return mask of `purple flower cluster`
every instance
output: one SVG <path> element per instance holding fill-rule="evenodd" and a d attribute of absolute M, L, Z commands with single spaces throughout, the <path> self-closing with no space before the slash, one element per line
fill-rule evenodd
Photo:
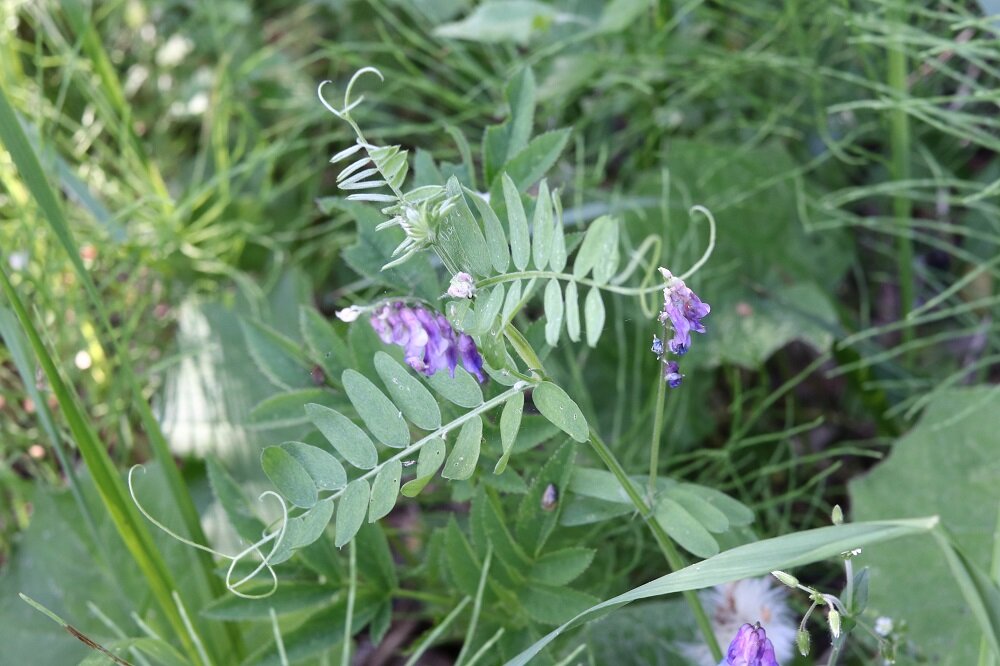
<path fill-rule="evenodd" d="M 375 309 L 370 319 L 370 324 L 384 343 L 398 345 L 404 348 L 404 359 L 413 369 L 428 376 L 446 368 L 453 377 L 459 360 L 465 369 L 482 383 L 486 378 L 483 372 L 483 361 L 472 338 L 468 335 L 457 333 L 443 314 L 431 312 L 421 306 L 409 307 L 401 301 L 381 305 Z"/>
<path fill-rule="evenodd" d="M 759 623 L 755 625 L 745 624 L 741 626 L 731 643 L 724 658 L 718 666 L 779 666 L 775 656 L 773 644 L 767 637 L 763 627 Z"/>
<path fill-rule="evenodd" d="M 682 356 L 688 351 L 691 343 L 691 330 L 703 334 L 706 330 L 701 320 L 710 313 L 710 306 L 702 301 L 681 279 L 674 277 L 667 269 L 659 268 L 667 283 L 664 289 L 664 305 L 659 317 L 660 324 L 672 327 L 673 337 L 666 343 L 666 349 L 675 355 Z M 671 388 L 677 388 L 681 383 L 684 375 L 679 372 L 679 364 L 674 361 L 664 362 L 664 377 Z M 662 359 L 665 350 L 663 341 L 654 336 L 652 348 L 658 359 Z"/>

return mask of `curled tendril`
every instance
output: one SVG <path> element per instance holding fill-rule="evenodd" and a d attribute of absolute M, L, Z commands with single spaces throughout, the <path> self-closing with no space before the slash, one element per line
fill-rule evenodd
<path fill-rule="evenodd" d="M 191 547 L 207 552 L 217 557 L 231 561 L 226 577 L 226 587 L 229 592 L 246 599 L 259 599 L 271 596 L 276 590 L 278 586 L 277 576 L 270 562 L 278 550 L 285 536 L 289 519 L 287 506 L 283 498 L 273 491 L 265 491 L 258 497 L 261 502 L 267 496 L 272 496 L 277 499 L 281 507 L 282 515 L 278 529 L 268 533 L 265 529 L 261 539 L 234 556 L 225 554 L 181 536 L 152 516 L 139 502 L 133 483 L 133 477 L 136 470 L 146 471 L 144 466 L 138 464 L 130 468 L 127 479 L 130 496 L 140 513 L 155 526 L 172 538 Z M 266 568 L 273 584 L 267 592 L 259 594 L 249 594 L 240 592 L 238 588 L 253 579 L 259 572 Z M 237 564 L 252 552 L 261 558 L 260 564 L 251 572 L 235 583 L 231 582 L 232 574 Z M 275 542 L 271 550 L 265 557 L 260 548 L 271 541 Z"/>
<path fill-rule="evenodd" d="M 716 232 L 717 234 L 716 222 L 713 215 L 706 207 L 699 205 L 695 205 L 689 211 L 689 215 L 696 213 L 700 213 L 706 217 L 710 226 L 708 246 L 699 260 L 687 271 L 680 276 L 679 279 L 686 280 L 698 271 L 708 260 L 714 251 L 716 243 Z"/>
<path fill-rule="evenodd" d="M 384 77 L 380 71 L 374 67 L 369 66 L 359 69 L 351 78 L 346 87 L 344 95 L 343 108 L 339 111 L 332 106 L 325 98 L 322 91 L 325 85 L 332 82 L 329 80 L 325 80 L 320 83 L 317 90 L 317 94 L 321 102 L 328 110 L 339 118 L 344 119 L 349 115 L 350 112 L 365 100 L 363 95 L 353 102 L 350 101 L 351 92 L 356 81 L 363 75 L 367 73 L 374 73 L 380 80 L 384 82 Z"/>

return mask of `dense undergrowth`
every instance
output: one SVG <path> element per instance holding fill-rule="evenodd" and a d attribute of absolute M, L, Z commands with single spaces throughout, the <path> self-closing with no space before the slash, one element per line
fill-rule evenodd
<path fill-rule="evenodd" d="M 313 3 L 49 2 L 0 1 L 0 243 L 5 295 L 0 304 L 0 637 L 13 664 L 103 659 L 17 597 L 21 592 L 130 663 L 501 663 L 537 653 L 531 663 L 702 663 L 721 628 L 719 604 L 697 590 L 786 568 L 810 591 L 775 592 L 793 639 L 804 614 L 813 646 L 794 663 L 994 663 L 998 646 L 997 332 L 1000 169 L 996 113 L 998 23 L 988 2 L 817 1 L 408 3 L 383 1 Z M 404 333 L 368 324 L 402 310 L 447 316 L 422 330 L 472 339 L 485 367 L 462 355 L 453 379 L 413 363 Z M 654 335 L 666 339 L 660 265 L 682 277 L 712 309 L 683 357 L 649 351 Z M 588 624 L 605 600 L 636 603 Z M 684 381 L 669 388 L 661 368 L 676 360 Z M 849 521 L 829 528 L 837 504 Z"/>

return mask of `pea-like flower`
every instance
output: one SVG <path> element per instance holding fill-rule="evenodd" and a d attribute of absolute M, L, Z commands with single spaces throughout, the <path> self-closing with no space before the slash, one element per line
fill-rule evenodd
<path fill-rule="evenodd" d="M 691 343 L 691 330 L 703 334 L 706 330 L 701 320 L 710 313 L 711 307 L 702 301 L 682 280 L 672 275 L 670 271 L 664 268 L 659 268 L 666 282 L 664 290 L 664 306 L 658 320 L 665 325 L 670 324 L 673 330 L 673 337 L 668 343 L 668 350 L 680 356 L 686 353 Z"/>
<path fill-rule="evenodd" d="M 774 653 L 774 648 L 763 627 L 758 623 L 754 625 L 748 624 L 743 624 L 730 644 L 724 659 L 720 662 L 719 666 L 779 666 Z"/>
<path fill-rule="evenodd" d="M 664 364 L 664 378 L 670 388 L 678 388 L 682 382 L 684 375 L 680 373 L 678 363 L 674 361 L 670 361 Z"/>
<path fill-rule="evenodd" d="M 377 307 L 370 318 L 371 325 L 383 342 L 400 346 L 404 348 L 404 360 L 415 370 L 429 376 L 446 368 L 452 377 L 460 360 L 465 369 L 482 383 L 486 378 L 483 372 L 483 361 L 473 340 L 469 335 L 457 333 L 444 315 L 432 312 L 420 306 L 410 308 L 400 300 Z"/>

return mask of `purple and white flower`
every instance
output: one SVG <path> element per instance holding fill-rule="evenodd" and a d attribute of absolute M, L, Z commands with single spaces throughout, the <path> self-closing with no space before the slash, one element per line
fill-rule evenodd
<path fill-rule="evenodd" d="M 670 388 L 678 388 L 682 382 L 684 375 L 680 373 L 678 363 L 674 361 L 670 361 L 664 364 L 664 378 Z"/>
<path fill-rule="evenodd" d="M 401 346 L 404 350 L 404 360 L 415 370 L 429 376 L 445 368 L 453 378 L 458 362 L 481 383 L 486 379 L 483 369 L 483 361 L 473 340 L 469 335 L 456 332 L 444 315 L 432 312 L 421 306 L 411 307 L 400 301 L 385 304 L 375 309 L 370 319 L 371 325 L 383 343 Z"/>
<path fill-rule="evenodd" d="M 779 666 L 775 656 L 773 644 L 769 640 L 763 627 L 758 623 L 754 625 L 748 624 L 743 624 L 730 644 L 725 657 L 718 666 Z"/>
<path fill-rule="evenodd" d="M 665 325 L 669 324 L 673 330 L 673 337 L 668 343 L 668 348 L 673 354 L 682 355 L 686 353 L 691 343 L 691 332 L 705 333 L 706 330 L 701 320 L 710 313 L 711 307 L 702 301 L 681 279 L 676 277 L 667 269 L 659 268 L 666 282 L 664 290 L 664 306 L 658 320 Z"/>
<path fill-rule="evenodd" d="M 461 299 L 466 299 L 470 298 L 475 294 L 476 290 L 472 276 L 465 272 L 458 272 L 452 278 L 447 293 L 450 297 Z"/>

